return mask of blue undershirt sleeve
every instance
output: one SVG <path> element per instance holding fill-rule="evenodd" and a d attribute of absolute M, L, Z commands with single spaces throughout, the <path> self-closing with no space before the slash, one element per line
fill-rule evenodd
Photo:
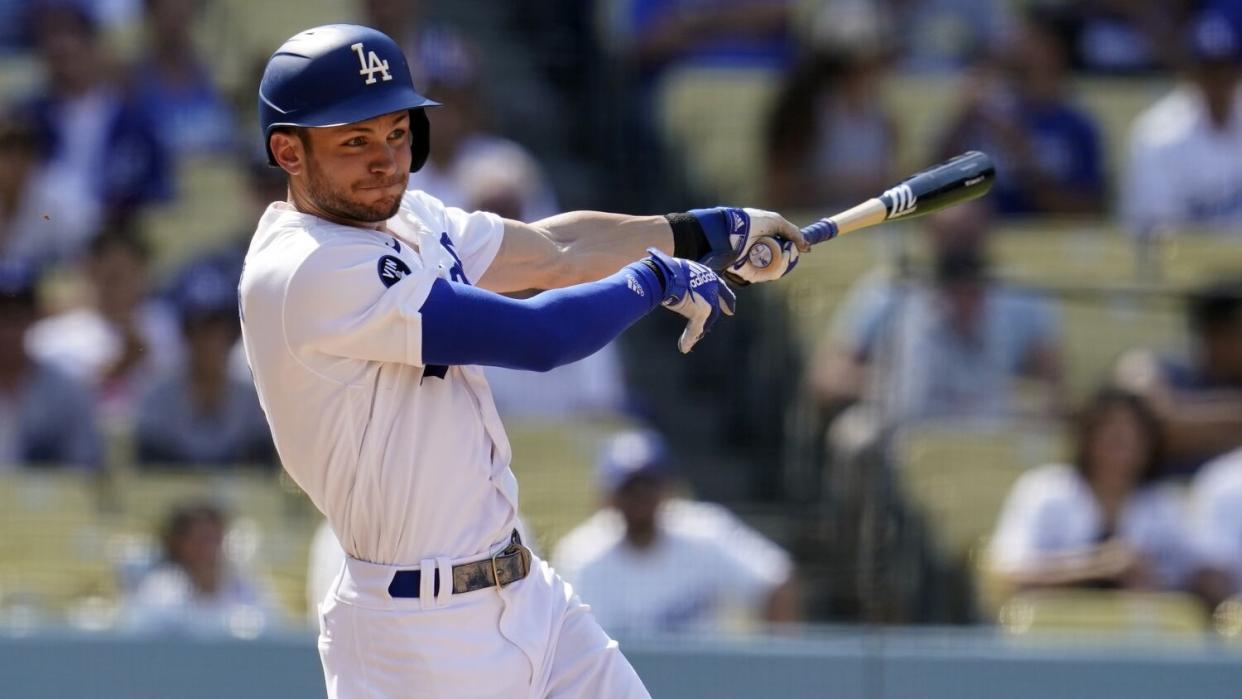
<path fill-rule="evenodd" d="M 656 306 L 661 299 L 661 283 L 649 266 L 635 262 L 603 280 L 544 292 L 527 300 L 517 300 L 467 285 L 437 279 L 420 310 L 422 321 L 422 357 L 424 365 L 482 365 L 543 372 L 582 359 L 596 352 Z"/>

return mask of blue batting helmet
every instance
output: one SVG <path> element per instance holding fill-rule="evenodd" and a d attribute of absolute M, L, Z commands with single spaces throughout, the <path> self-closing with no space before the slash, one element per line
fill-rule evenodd
<path fill-rule="evenodd" d="M 333 24 L 308 29 L 288 39 L 267 61 L 259 90 L 259 120 L 270 165 L 277 165 L 269 145 L 272 132 L 277 127 L 327 127 L 354 123 L 404 109 L 409 110 L 412 154 L 411 172 L 419 170 L 426 161 L 429 144 L 429 123 L 422 109 L 439 104 L 421 95 L 415 90 L 406 60 L 396 42 L 382 32 L 359 25 Z"/>

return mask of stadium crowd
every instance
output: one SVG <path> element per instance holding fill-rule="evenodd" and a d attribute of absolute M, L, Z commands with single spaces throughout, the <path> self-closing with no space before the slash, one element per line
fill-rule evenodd
<path fill-rule="evenodd" d="M 362 0 L 334 17 L 380 27 L 405 47 L 419 89 L 445 105 L 433 110 L 430 161 L 409 183 L 452 205 L 532 221 L 570 207 L 647 213 L 680 210 L 728 198 L 794 215 L 830 212 L 874 195 L 902 177 L 914 113 L 903 113 L 884 86 L 924 82 L 942 95 L 907 95 L 907 110 L 934 99 L 948 105 L 921 156 L 936 159 L 974 148 L 993 155 L 999 177 L 990 197 L 930 217 L 907 231 L 900 252 L 818 292 L 840 298 L 809 332 L 780 285 L 741 293 L 742 310 L 697 350 L 711 359 L 688 368 L 664 348 L 671 319 L 653 318 L 595 356 L 537 377 L 489 367 L 488 377 L 504 417 L 569 427 L 584 419 L 647 427 L 604 444 L 597 470 L 601 510 L 558 541 L 538 542 L 615 632 L 671 631 L 726 625 L 741 615 L 753 621 L 979 621 L 978 586 L 995 585 L 1005 596 L 1055 587 L 1188 592 L 1210 609 L 1242 591 L 1242 270 L 1174 282 L 1142 264 L 1123 290 L 1011 277 L 995 251 L 1014 237 L 1066 224 L 1091 229 L 1083 249 L 1114 236 L 1139 260 L 1191 236 L 1242 249 L 1242 0 L 709 0 L 532 0 L 485 7 L 434 0 Z M 238 343 L 236 288 L 252 221 L 285 192 L 282 173 L 267 166 L 254 124 L 255 74 L 271 46 L 216 45 L 242 21 L 223 0 L 22 0 L 0 8 L 0 471 L 78 473 L 276 474 L 280 467 Z M 172 509 L 141 574 L 123 576 L 120 628 L 207 633 L 297 623 L 258 579 L 229 561 L 227 507 L 195 501 Z M 902 441 L 928 424 L 953 433 L 1055 426 L 1064 444 L 1057 460 L 1024 468 L 995 502 L 994 529 L 976 549 L 982 572 L 930 543 L 930 521 L 900 484 Z M 1081 387 L 1066 336 L 1070 306 L 1142 304 L 1155 297 L 1185 318 L 1177 339 L 1143 335 Z M 1083 98 L 1082 79 L 1161 85 L 1115 135 Z M 307 573 L 311 603 L 340 556 L 321 531 Z M 197 190 L 221 167 L 231 187 Z M 231 49 L 240 68 L 224 76 L 216 60 Z M 0 569 L 26 565 L 1 546 Z M 0 611 L 11 602 L 0 574 Z M 809 255 L 832 259 L 835 242 Z"/>

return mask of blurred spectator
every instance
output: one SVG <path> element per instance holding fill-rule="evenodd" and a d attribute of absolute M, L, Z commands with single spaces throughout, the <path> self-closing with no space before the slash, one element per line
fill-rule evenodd
<path fill-rule="evenodd" d="M 27 336 L 27 344 L 32 355 L 98 388 L 97 399 L 106 419 L 126 421 L 131 417 L 137 397 L 150 381 L 178 366 L 181 358 L 181 342 L 175 318 L 164 305 L 148 296 L 149 248 L 132 229 L 112 229 L 102 233 L 91 242 L 86 268 L 90 298 L 87 306 L 63 312 L 40 321 L 33 326 Z"/>
<path fill-rule="evenodd" d="M 837 409 L 863 398 L 880 409 L 883 424 L 935 417 L 1000 418 L 1022 412 L 1014 382 L 1020 375 L 1035 378 L 1044 395 L 1037 412 L 1056 412 L 1061 406 L 1061 366 L 1058 318 L 1042 299 L 988 279 L 985 258 L 990 219 L 986 205 L 977 202 L 960 205 L 927 218 L 926 230 L 935 265 L 932 282 L 898 279 L 880 272 L 863 277 L 848 293 L 812 363 L 812 388 L 821 405 Z"/>
<path fill-rule="evenodd" d="M 1072 465 L 1054 464 L 1033 469 L 1020 476 L 1004 503 L 990 547 L 990 566 L 1002 583 L 1015 589 L 1078 586 L 1148 590 L 1181 590 L 1191 585 L 1197 564 L 1184 530 L 1184 513 L 1176 487 L 1158 482 L 1163 447 L 1160 424 L 1138 396 L 1107 390 L 1097 395 L 1078 419 L 1075 460 Z"/>
<path fill-rule="evenodd" d="M 1206 460 L 1242 445 L 1242 281 L 1229 281 L 1212 284 L 1192 294 L 1188 304 L 1188 320 L 1193 343 L 1191 354 L 1186 358 L 1161 357 L 1148 350 L 1134 350 L 1124 354 L 1117 365 L 1116 380 L 1120 385 L 1143 396 L 1159 416 L 1168 442 L 1171 472 L 1186 474 L 1194 470 Z"/>
<path fill-rule="evenodd" d="M 661 439 L 650 432 L 629 432 L 616 436 L 606 445 L 599 464 L 600 483 L 609 504 L 571 532 L 557 545 L 553 558 L 555 568 L 589 604 L 603 628 L 611 634 L 719 628 L 728 611 L 740 610 L 750 617 L 779 623 L 798 620 L 800 614 L 789 555 L 721 507 L 673 497 L 669 457 Z"/>
<path fill-rule="evenodd" d="M 191 270 L 181 280 L 178 299 L 182 330 L 186 349 L 184 366 L 155 383 L 140 401 L 137 415 L 136 440 L 138 462 L 146 464 L 195 464 L 223 468 L 241 464 L 270 466 L 276 461 L 269 430 L 252 383 L 248 380 L 233 378 L 229 373 L 230 353 L 240 335 L 236 295 L 237 279 L 207 265 Z"/>
<path fill-rule="evenodd" d="M 1062 41 L 1046 18 L 1034 12 L 1027 17 L 997 64 L 983 62 L 975 67 L 968 79 L 961 106 L 940 148 L 942 158 L 970 149 L 986 151 L 996 159 L 997 180 L 990 197 L 1001 214 L 1090 214 L 1102 212 L 1105 188 L 1098 132 L 1089 115 L 1074 105 L 1066 93 L 1067 55 Z"/>
<path fill-rule="evenodd" d="M 0 260 L 0 469 L 20 464 L 97 466 L 101 464 L 103 453 L 102 442 L 95 426 L 92 398 L 87 388 L 55 368 L 32 359 L 24 349 L 23 336 L 36 318 L 36 277 L 34 268 L 24 263 Z"/>
<path fill-rule="evenodd" d="M 767 205 L 777 209 L 803 208 L 835 210 L 869 198 L 890 185 L 897 133 L 892 119 L 880 99 L 879 87 L 884 58 L 873 50 L 855 43 L 853 47 L 813 56 L 787 78 L 767 124 Z"/>
<path fill-rule="evenodd" d="M 1086 71 L 1113 73 L 1130 73 L 1163 69 L 1177 64 L 1179 56 L 1178 32 L 1198 0 L 1081 0 L 1071 2 L 1045 2 L 1039 3 L 1048 7 L 1059 16 L 1061 29 L 1073 47 L 1074 65 Z"/>
<path fill-rule="evenodd" d="M 122 624 L 126 629 L 148 633 L 179 634 L 206 637 L 235 636 L 251 637 L 280 623 L 280 614 L 269 593 L 230 564 L 225 553 L 224 543 L 227 526 L 226 516 L 220 508 L 210 503 L 189 503 L 174 508 L 169 514 L 163 530 L 164 562 L 149 572 L 125 602 L 122 614 Z"/>
<path fill-rule="evenodd" d="M 1122 200 L 1122 217 L 1131 231 L 1145 239 L 1185 229 L 1215 229 L 1235 236 L 1242 227 L 1242 116 L 1242 97 L 1237 89 L 1242 70 L 1242 34 L 1230 21 L 1219 15 L 1203 15 L 1192 24 L 1188 41 L 1192 61 L 1186 81 L 1135 119 L 1129 142 L 1129 157 Z"/>
<path fill-rule="evenodd" d="M 41 157 L 39 138 L 34 126 L 18 118 L 0 119 L 0 258 L 19 258 L 36 265 L 47 265 L 80 256 L 98 221 L 98 212 L 93 202 L 73 199 L 71 192 L 63 188 Z"/>
<path fill-rule="evenodd" d="M 783 68 L 792 57 L 792 46 L 789 40 L 790 0 L 607 0 L 605 11 L 605 40 L 616 44 L 624 61 L 648 75 L 654 75 L 673 64 L 686 63 L 732 67 L 750 66 Z"/>
<path fill-rule="evenodd" d="M 176 308 L 178 304 L 177 296 L 185 287 L 182 281 L 192 274 L 208 270 L 226 280 L 235 289 L 240 280 L 244 259 L 254 233 L 254 223 L 258 221 L 272 202 L 283 201 L 287 198 L 287 181 L 284 171 L 277 167 L 270 166 L 265 155 L 251 159 L 247 164 L 244 186 L 247 196 L 248 214 L 242 218 L 247 223 L 227 237 L 224 243 L 193 258 L 171 275 L 168 284 L 160 292 L 160 296 L 168 301 Z"/>
<path fill-rule="evenodd" d="M 1191 490 L 1191 535 L 1197 551 L 1208 570 L 1200 580 L 1204 595 L 1210 602 L 1217 603 L 1233 595 L 1242 594 L 1242 448 L 1228 453 L 1206 464 L 1193 480 Z"/>
<path fill-rule="evenodd" d="M 234 145 L 235 124 L 229 106 L 214 84 L 208 66 L 197 54 L 192 33 L 194 21 L 204 5 L 198 0 L 144 0 L 146 40 L 145 51 L 131 71 L 130 82 L 136 106 L 156 128 L 162 144 L 174 156 L 180 157 L 229 152 Z"/>
<path fill-rule="evenodd" d="M 427 72 L 427 94 L 444 105 L 427 111 L 433 133 L 428 162 L 420 171 L 411 175 L 408 188 L 425 191 L 449 205 L 469 210 L 484 209 L 517 220 L 532 221 L 556 214 L 559 208 L 537 161 L 520 145 L 487 131 L 488 114 L 480 96 L 477 58 L 472 48 L 460 39 L 451 40 L 444 34 L 440 40 L 428 45 L 422 63 Z"/>
<path fill-rule="evenodd" d="M 1007 39 L 1013 24 L 1012 3 L 989 0 L 886 0 L 895 18 L 895 34 L 905 42 L 903 49 L 903 68 L 916 71 L 938 71 L 958 69 L 967 64 L 972 57 L 995 49 Z"/>
<path fill-rule="evenodd" d="M 113 65 L 101 40 L 93 6 L 82 0 L 35 0 L 30 13 L 32 31 L 46 74 L 46 83 L 36 96 L 19 106 L 19 112 L 36 123 L 54 181 L 68 199 L 90 205 L 102 204 L 105 212 L 114 217 L 128 214 L 136 207 L 152 201 L 167 199 L 172 193 L 168 156 L 150 119 L 115 79 Z"/>

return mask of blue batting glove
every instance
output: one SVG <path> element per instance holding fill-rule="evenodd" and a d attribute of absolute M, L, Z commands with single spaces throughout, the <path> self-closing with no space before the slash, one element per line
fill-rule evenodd
<path fill-rule="evenodd" d="M 683 353 L 688 353 L 701 337 L 709 331 L 721 314 L 733 315 L 737 298 L 724 282 L 708 267 L 697 262 L 668 256 L 655 248 L 649 248 L 650 260 L 662 273 L 665 284 L 662 305 L 690 320 L 678 341 L 679 350 Z"/>

